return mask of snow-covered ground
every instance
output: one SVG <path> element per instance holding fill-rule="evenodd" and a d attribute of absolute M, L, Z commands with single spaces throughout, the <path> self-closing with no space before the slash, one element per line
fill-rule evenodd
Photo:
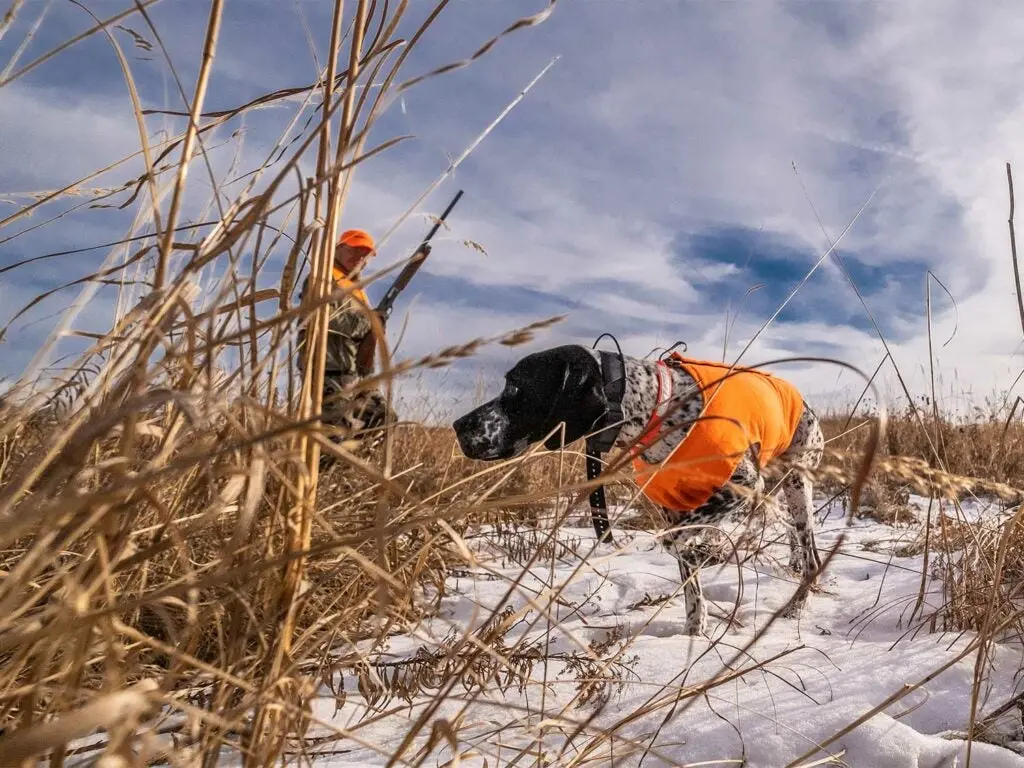
<path fill-rule="evenodd" d="M 811 595 L 799 619 L 780 619 L 752 642 L 797 587 L 794 578 L 779 566 L 787 560 L 786 547 L 772 544 L 765 557 L 705 567 L 700 574 L 711 605 L 710 639 L 681 635 L 684 614 L 677 567 L 649 532 L 615 529 L 617 547 L 593 547 L 593 533 L 582 520 L 557 532 L 565 547 L 545 547 L 525 575 L 521 563 L 533 554 L 542 536 L 509 533 L 470 540 L 479 562 L 469 571 L 450 577 L 440 611 L 411 635 L 394 637 L 374 657 L 394 687 L 393 675 L 413 675 L 413 655 L 437 652 L 445 636 L 452 643 L 500 607 L 516 612 L 504 640 L 508 649 L 523 641 L 515 659 L 534 662 L 525 687 L 514 681 L 503 693 L 495 682 L 469 691 L 459 682 L 435 711 L 424 707 L 437 699 L 436 691 L 383 698 L 369 711 L 356 675 L 344 669 L 345 702 L 339 704 L 328 692 L 314 703 L 314 716 L 352 735 L 326 745 L 316 764 L 335 768 L 386 764 L 420 716 L 426 719 L 405 755 L 413 762 L 437 721 L 435 745 L 422 765 L 504 766 L 511 765 L 637 765 L 645 748 L 644 766 L 688 765 L 725 766 L 847 765 L 856 768 L 945 768 L 966 766 L 966 743 L 950 734 L 967 727 L 977 654 L 973 652 L 936 676 L 973 636 L 933 633 L 912 615 L 921 585 L 922 558 L 893 554 L 917 532 L 868 520 L 856 521 L 827 570 L 822 591 Z M 979 718 L 1017 693 L 1015 676 L 1024 664 L 1017 647 L 992 648 L 981 690 Z M 566 665 L 593 643 L 622 681 L 606 688 L 607 699 L 573 706 L 582 673 Z M 975 742 L 970 765 L 987 768 L 1024 766 L 1024 758 L 1003 747 Z M 818 530 L 822 552 L 832 549 L 846 526 L 840 506 L 832 506 Z M 941 584 L 932 582 L 922 611 L 927 616 L 941 600 Z M 905 697 L 880 708 L 892 694 L 925 681 Z M 446 740 L 457 734 L 457 750 Z"/>

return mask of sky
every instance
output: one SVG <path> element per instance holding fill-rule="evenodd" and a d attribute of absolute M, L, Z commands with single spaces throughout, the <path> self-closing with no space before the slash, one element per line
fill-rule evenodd
<path fill-rule="evenodd" d="M 1022 336 L 1009 246 L 1006 162 L 1016 165 L 1024 121 L 1024 98 L 1016 82 L 1024 57 L 1024 18 L 1010 1 L 559 0 L 543 23 L 508 35 L 472 65 L 420 83 L 392 101 L 371 132 L 371 145 L 402 135 L 409 139 L 358 167 L 341 224 L 381 235 L 554 57 L 556 63 L 448 179 L 382 244 L 375 268 L 404 258 L 458 189 L 466 190 L 424 267 L 399 301 L 389 329 L 399 360 L 557 315 L 567 318 L 522 348 L 489 347 L 476 358 L 405 383 L 410 410 L 429 400 L 435 414 L 453 413 L 500 389 L 502 372 L 525 352 L 613 333 L 625 352 L 640 357 L 682 339 L 692 357 L 756 364 L 788 357 L 829 357 L 871 374 L 888 350 L 916 399 L 929 393 L 927 290 L 931 286 L 933 342 L 941 406 L 958 410 L 1021 394 Z M 97 34 L 0 87 L 0 220 L 40 193 L 66 185 L 137 150 L 141 144 L 125 80 L 110 41 Z M 227 0 L 206 103 L 209 110 L 230 108 L 270 91 L 314 82 L 328 43 L 332 3 L 327 0 Z M 80 193 L 0 228 L 0 269 L 24 258 L 118 241 L 130 231 L 135 207 L 71 208 L 90 199 Z M 399 80 L 463 59 L 518 18 L 544 10 L 547 0 L 451 0 L 406 59 Z M 116 303 L 112 290 L 59 291 L 11 325 L 0 351 L 0 377 L 15 378 L 22 372 L 62 310 L 82 302 L 68 329 L 103 330 Z M 13 73 L 93 23 L 86 11 L 72 3 L 27 0 L 0 42 L 0 72 Z M 207 141 L 209 167 L 221 182 L 260 165 L 301 105 L 295 99 L 227 123 Z M 40 293 L 85 275 L 125 249 L 97 248 L 0 273 L 0 315 L 7 320 Z M 149 11 L 186 94 L 194 88 L 209 6 L 200 0 L 162 0 Z M 111 32 L 125 53 L 145 109 L 180 110 L 183 103 L 162 52 L 132 37 L 156 38 L 136 13 Z M 858 375 L 833 363 L 804 361 L 772 366 L 803 389 L 812 405 L 825 409 L 856 399 L 865 383 Z M 208 168 L 199 160 L 191 168 L 183 221 L 215 218 Z M 113 188 L 141 172 L 137 158 L 82 186 Z M 435 3 L 412 0 L 398 33 L 408 38 Z M 879 391 L 895 408 L 902 404 L 893 366 L 885 365 Z M 130 7 L 124 0 L 98 0 L 87 7 L 100 18 Z M 182 123 L 155 113 L 145 120 L 151 138 Z M 264 278 L 272 284 L 281 260 L 274 259 Z M 844 231 L 835 252 L 805 279 Z M 374 299 L 386 288 L 386 279 L 369 288 Z M 122 193 L 101 202 L 117 206 L 128 198 Z"/>

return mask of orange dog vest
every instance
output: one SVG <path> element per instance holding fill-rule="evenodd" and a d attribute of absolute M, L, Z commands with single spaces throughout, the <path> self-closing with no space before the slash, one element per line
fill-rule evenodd
<path fill-rule="evenodd" d="M 761 469 L 789 447 L 803 412 L 803 401 L 799 392 L 793 385 L 770 374 L 747 368 L 730 368 L 728 364 L 687 359 L 676 353 L 670 357 L 698 383 L 704 396 L 704 408 L 685 438 L 663 463 L 649 464 L 639 454 L 658 437 L 658 429 L 671 400 L 672 377 L 667 364 L 659 360 L 658 368 L 659 380 L 658 403 L 634 456 L 633 465 L 637 481 L 651 501 L 673 511 L 684 512 L 697 509 L 728 481 L 750 446 L 759 443 L 758 463 Z"/>

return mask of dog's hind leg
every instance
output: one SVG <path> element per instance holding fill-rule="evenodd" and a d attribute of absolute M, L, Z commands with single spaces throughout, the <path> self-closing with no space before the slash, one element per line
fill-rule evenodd
<path fill-rule="evenodd" d="M 813 499 L 811 483 L 807 478 L 794 472 L 787 476 L 783 482 L 783 488 L 793 527 L 790 537 L 790 545 L 793 549 L 790 564 L 806 578 L 813 577 L 812 583 L 816 580 L 822 564 L 815 540 Z"/>
<path fill-rule="evenodd" d="M 788 563 L 789 570 L 797 574 L 801 573 L 803 569 L 803 560 L 801 541 L 798 536 L 792 510 L 793 504 L 787 498 L 785 487 L 789 477 L 778 477 L 773 474 L 771 478 L 772 488 L 766 499 L 778 510 L 785 509 L 785 514 L 780 516 L 778 521 L 782 524 L 786 534 L 790 555 Z"/>
<path fill-rule="evenodd" d="M 808 523 L 804 519 L 805 515 L 803 511 L 805 502 L 804 489 L 795 487 L 794 483 L 799 482 L 799 478 L 793 473 L 779 479 L 771 497 L 776 505 L 783 504 L 786 511 L 786 519 L 780 521 L 785 529 L 790 555 L 788 563 L 789 570 L 799 575 L 804 572 L 806 547 L 804 542 L 806 536 L 800 533 L 801 529 L 810 531 L 813 540 L 813 526 L 808 527 Z M 801 495 L 799 500 L 792 498 L 797 494 Z"/>
<path fill-rule="evenodd" d="M 790 557 L 788 565 L 789 569 L 797 574 L 802 573 L 803 561 L 800 542 L 796 532 L 795 524 L 792 519 L 792 513 L 790 513 L 790 519 L 785 525 L 790 553 Z M 789 509 L 789 505 L 787 501 L 787 512 Z"/>
<path fill-rule="evenodd" d="M 823 566 L 815 541 L 815 524 L 813 500 L 813 489 L 811 479 L 800 469 L 815 469 L 823 458 L 824 439 L 820 424 L 811 410 L 805 407 L 791 446 L 783 456 L 791 465 L 792 469 L 782 482 L 782 491 L 785 496 L 794 531 L 790 539 L 792 549 L 791 562 L 811 587 L 816 584 Z M 793 611 L 799 610 L 800 604 L 794 604 Z"/>

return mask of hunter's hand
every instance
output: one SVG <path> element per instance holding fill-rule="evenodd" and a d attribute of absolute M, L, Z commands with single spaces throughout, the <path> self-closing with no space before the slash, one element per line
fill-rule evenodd
<path fill-rule="evenodd" d="M 425 243 L 420 247 L 419 251 L 423 256 L 425 258 L 429 256 L 431 252 L 431 247 L 429 243 Z"/>
<path fill-rule="evenodd" d="M 376 349 L 376 340 L 373 333 L 369 333 L 358 345 L 355 360 L 356 373 L 361 377 L 370 375 L 373 373 Z"/>

